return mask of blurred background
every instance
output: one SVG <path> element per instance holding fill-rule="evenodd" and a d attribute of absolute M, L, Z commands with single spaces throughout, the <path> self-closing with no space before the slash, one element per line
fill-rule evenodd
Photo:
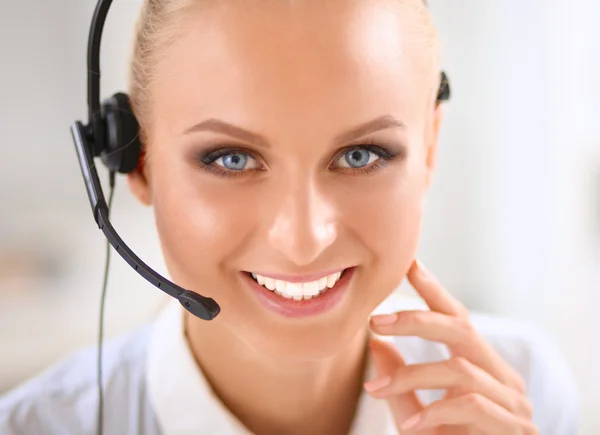
<path fill-rule="evenodd" d="M 430 0 L 431 8 L 444 45 L 444 64 L 454 91 L 441 138 L 437 176 L 427 203 L 420 258 L 458 298 L 474 310 L 499 314 L 534 323 L 550 333 L 570 363 L 581 391 L 583 410 L 582 435 L 600 434 L 600 415 L 596 410 L 600 394 L 600 315 L 600 92 L 600 2 L 592 0 L 452 0 Z M 105 242 L 92 217 L 68 127 L 75 119 L 86 119 L 86 39 L 95 2 L 91 0 L 0 0 L 0 394 L 80 347 L 95 343 Z M 118 256 L 113 256 L 106 316 L 106 338 L 146 322 L 162 307 L 166 298 L 135 274 Z M 142 0 L 116 0 L 109 16 L 102 47 L 103 97 L 125 88 L 133 27 Z M 166 274 L 154 225 L 152 210 L 139 205 L 129 192 L 124 179 L 119 178 L 112 216 L 124 240 L 162 274 Z"/>

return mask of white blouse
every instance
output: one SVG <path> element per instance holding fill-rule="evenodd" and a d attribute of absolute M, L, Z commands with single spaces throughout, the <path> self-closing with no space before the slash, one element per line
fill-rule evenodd
<path fill-rule="evenodd" d="M 185 339 L 183 325 L 183 309 L 176 300 L 172 302 L 157 319 L 139 330 L 105 343 L 103 372 L 104 388 L 104 435 L 250 435 L 248 431 L 212 392 L 202 372 L 198 368 Z M 0 435 L 94 435 L 97 426 L 96 347 L 90 347 L 75 354 L 0 398 Z M 533 406 L 535 421 L 542 435 L 578 435 L 578 396 L 572 375 L 562 356 L 547 335 L 526 323 L 481 314 L 471 313 L 471 319 L 476 328 L 525 379 L 529 398 Z M 398 433 L 386 401 L 373 398 L 363 391 L 350 435 L 394 435 Z M 379 337 L 395 344 L 408 364 L 434 361 L 449 358 L 446 346 L 416 337 Z M 420 300 L 404 298 L 394 292 L 374 313 L 385 313 L 411 309 L 428 309 Z M 418 396 L 427 404 L 442 397 L 444 391 L 417 391 Z M 375 378 L 374 365 L 369 359 L 365 379 Z"/>

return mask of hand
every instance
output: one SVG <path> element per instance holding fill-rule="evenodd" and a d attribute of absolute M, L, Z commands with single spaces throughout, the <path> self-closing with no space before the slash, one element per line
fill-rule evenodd
<path fill-rule="evenodd" d="M 538 430 L 531 421 L 532 408 L 525 395 L 525 386 L 521 377 L 496 352 L 475 329 L 470 322 L 468 310 L 448 293 L 432 274 L 426 271 L 420 263 L 415 260 L 408 274 L 409 281 L 427 304 L 431 311 L 403 311 L 392 314 L 372 317 L 370 326 L 378 335 L 415 336 L 447 345 L 452 356 L 449 360 L 431 363 L 407 365 L 394 345 L 376 339 L 371 341 L 370 349 L 378 375 L 376 379 L 365 383 L 365 388 L 374 397 L 388 400 L 398 428 L 403 433 L 414 433 L 436 435 L 473 435 L 477 434 L 510 435 L 538 435 Z M 414 390 L 441 389 L 448 391 L 444 397 L 426 407 L 421 403 Z"/>

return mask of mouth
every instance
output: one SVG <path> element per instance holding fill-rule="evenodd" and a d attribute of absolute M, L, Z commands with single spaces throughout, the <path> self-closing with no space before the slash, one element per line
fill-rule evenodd
<path fill-rule="evenodd" d="M 256 273 L 242 271 L 241 274 L 259 300 L 268 309 L 286 317 L 304 317 L 319 314 L 334 308 L 345 294 L 357 266 L 353 266 L 314 281 L 304 282 L 293 282 L 269 278 Z"/>
<path fill-rule="evenodd" d="M 336 285 L 350 268 L 346 268 L 341 271 L 328 275 L 316 280 L 304 282 L 294 282 L 272 278 L 255 273 L 247 272 L 243 272 L 256 283 L 262 286 L 266 289 L 273 292 L 278 295 L 288 299 L 301 300 L 309 300 L 318 297 L 322 294 Z"/>

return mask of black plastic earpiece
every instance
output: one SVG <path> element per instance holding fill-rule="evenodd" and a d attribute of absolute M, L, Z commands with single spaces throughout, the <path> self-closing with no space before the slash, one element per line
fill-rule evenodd
<path fill-rule="evenodd" d="M 446 73 L 443 70 L 441 73 L 441 79 L 440 86 L 438 91 L 437 100 L 438 103 L 449 100 L 451 96 L 451 92 L 450 87 L 449 80 Z"/>
<path fill-rule="evenodd" d="M 130 173 L 136 169 L 140 157 L 142 146 L 139 134 L 139 124 L 132 110 L 128 95 L 121 93 L 117 93 L 102 103 L 102 118 L 105 130 L 104 135 L 104 147 L 100 152 L 100 156 L 103 162 L 110 171 L 122 173 Z"/>

